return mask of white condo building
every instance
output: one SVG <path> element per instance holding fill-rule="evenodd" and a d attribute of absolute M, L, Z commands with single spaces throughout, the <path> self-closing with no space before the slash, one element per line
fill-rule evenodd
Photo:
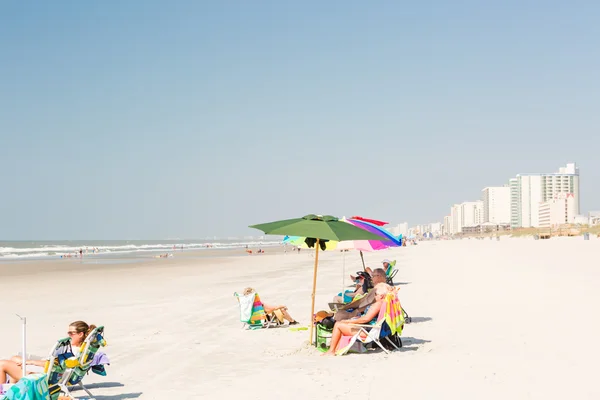
<path fill-rule="evenodd" d="M 464 202 L 460 204 L 456 204 L 451 207 L 450 215 L 444 218 L 444 230 L 445 234 L 452 235 L 462 233 L 464 227 L 471 227 L 479 225 L 483 222 L 483 201 L 473 201 L 471 202 Z"/>
<path fill-rule="evenodd" d="M 561 167 L 557 173 L 539 174 L 520 174 L 509 181 L 511 204 L 511 228 L 524 227 L 540 227 L 540 204 L 558 198 L 560 194 L 572 193 L 573 197 L 574 214 L 578 215 L 580 210 L 579 181 L 579 170 L 574 163 L 570 163 L 565 167 Z"/>
<path fill-rule="evenodd" d="M 563 193 L 559 193 L 556 197 L 540 204 L 539 209 L 539 226 L 543 228 L 552 228 L 557 227 L 563 224 L 572 223 L 575 221 L 577 214 L 575 211 L 576 203 L 574 195 L 570 193 L 567 194 Z"/>
<path fill-rule="evenodd" d="M 487 187 L 482 190 L 483 214 L 483 219 L 482 223 L 490 223 L 499 225 L 510 224 L 511 220 L 511 189 L 509 185 L 499 187 Z"/>
<path fill-rule="evenodd" d="M 442 230 L 442 234 L 445 235 L 450 235 L 452 234 L 451 229 L 451 216 L 444 216 Z"/>
<path fill-rule="evenodd" d="M 462 209 L 462 227 L 471 227 L 480 225 L 483 221 L 483 201 L 475 201 L 473 202 L 465 202 L 460 205 Z"/>
<path fill-rule="evenodd" d="M 437 237 L 441 235 L 442 233 L 442 224 L 438 222 L 434 223 L 431 223 L 428 231 L 432 233 L 434 237 Z"/>
<path fill-rule="evenodd" d="M 462 233 L 462 220 L 463 222 L 462 213 L 462 208 L 460 204 L 456 204 L 451 207 L 450 218 L 450 228 L 449 232 L 451 235 L 458 234 Z"/>
<path fill-rule="evenodd" d="M 409 223 L 405 222 L 399 224 L 394 227 L 390 228 L 390 232 L 394 235 L 397 236 L 401 235 L 405 238 L 408 234 L 409 229 L 408 228 L 408 224 Z"/>

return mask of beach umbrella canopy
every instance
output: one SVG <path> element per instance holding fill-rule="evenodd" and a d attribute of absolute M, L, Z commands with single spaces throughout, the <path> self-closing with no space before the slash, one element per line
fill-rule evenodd
<path fill-rule="evenodd" d="M 375 240 L 382 239 L 381 235 L 375 234 L 356 227 L 341 221 L 337 218 L 332 216 L 322 216 L 310 214 L 300 218 L 283 220 L 249 226 L 262 231 L 267 234 L 278 235 L 298 236 L 338 241 L 349 240 L 367 240 L 371 239 Z"/>
<path fill-rule="evenodd" d="M 296 236 L 316 239 L 315 246 L 315 260 L 314 264 L 312 298 L 310 322 L 310 341 L 312 344 L 313 330 L 313 323 L 314 307 L 318 261 L 319 241 L 322 239 L 338 241 L 351 240 L 376 240 L 383 237 L 375 233 L 370 232 L 348 223 L 344 222 L 333 216 L 309 214 L 301 218 L 289 219 L 254 225 L 249 226 L 262 231 L 266 234 Z"/>
<path fill-rule="evenodd" d="M 356 249 L 362 251 L 374 251 L 384 249 L 390 247 L 397 247 L 402 245 L 402 241 L 401 237 L 396 237 L 384 228 L 380 226 L 361 220 L 351 218 L 349 219 L 343 219 L 343 221 L 372 233 L 378 236 L 378 239 L 362 240 L 355 240 L 350 243 L 342 243 L 338 244 L 338 249 Z"/>
<path fill-rule="evenodd" d="M 344 250 L 354 249 L 359 250 L 364 270 L 366 269 L 362 252 L 366 251 L 370 252 L 385 249 L 391 247 L 398 247 L 402 245 L 402 241 L 401 237 L 396 238 L 388 231 L 382 227 L 385 223 L 385 222 L 359 217 L 353 217 L 349 219 L 342 218 L 342 220 L 348 223 L 366 230 L 379 236 L 379 239 L 375 240 L 360 240 L 344 241 L 337 244 L 337 249 Z M 345 264 L 343 274 L 345 277 Z M 369 222 L 368 221 L 376 222 L 377 224 Z"/>

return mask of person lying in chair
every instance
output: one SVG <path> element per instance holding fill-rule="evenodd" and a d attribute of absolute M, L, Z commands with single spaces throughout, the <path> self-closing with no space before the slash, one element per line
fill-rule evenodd
<path fill-rule="evenodd" d="M 262 302 L 263 307 L 266 314 L 274 314 L 282 324 L 284 319 L 288 321 L 290 325 L 295 325 L 299 323 L 290 315 L 286 306 L 282 305 L 277 306 L 269 305 L 263 301 Z M 256 291 L 252 288 L 249 287 L 244 289 L 243 293 L 244 297 Z"/>
<path fill-rule="evenodd" d="M 336 322 L 333 329 L 330 347 L 330 349 L 322 355 L 334 355 L 337 347 L 342 336 L 352 336 L 357 333 L 361 328 L 355 324 L 368 325 L 374 325 L 377 321 L 381 308 L 385 304 L 384 300 L 388 292 L 393 288 L 385 283 L 378 283 L 373 290 L 375 294 L 375 302 L 367 307 L 363 315 L 356 317 L 339 321 Z M 366 328 L 367 332 L 370 328 Z"/>

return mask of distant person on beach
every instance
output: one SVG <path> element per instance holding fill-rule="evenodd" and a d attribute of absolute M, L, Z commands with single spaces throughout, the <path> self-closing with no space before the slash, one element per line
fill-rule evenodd
<path fill-rule="evenodd" d="M 83 250 L 81 247 L 79 251 L 80 258 L 83 258 Z"/>
<path fill-rule="evenodd" d="M 263 302 L 262 302 L 265 312 L 268 314 L 274 313 L 280 320 L 284 319 L 288 321 L 290 325 L 295 325 L 300 323 L 294 319 L 289 313 L 287 307 L 283 305 L 275 306 L 269 305 Z M 244 289 L 243 295 L 246 296 L 256 291 L 252 288 L 248 287 Z"/>

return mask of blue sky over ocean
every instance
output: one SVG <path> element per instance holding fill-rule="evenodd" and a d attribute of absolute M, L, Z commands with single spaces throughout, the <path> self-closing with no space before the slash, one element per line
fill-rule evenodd
<path fill-rule="evenodd" d="M 480 199 L 482 187 L 501 185 L 518 173 L 553 172 L 568 162 L 577 162 L 581 172 L 581 211 L 600 210 L 600 52 L 600 2 L 508 1 L 492 3 L 479 1 L 377 2 L 340 1 L 320 2 L 151 1 L 0 2 L 0 211 L 0 239 L 149 239 L 260 234 L 246 225 L 314 213 L 364 216 L 414 224 L 441 221 L 452 203 Z"/>

